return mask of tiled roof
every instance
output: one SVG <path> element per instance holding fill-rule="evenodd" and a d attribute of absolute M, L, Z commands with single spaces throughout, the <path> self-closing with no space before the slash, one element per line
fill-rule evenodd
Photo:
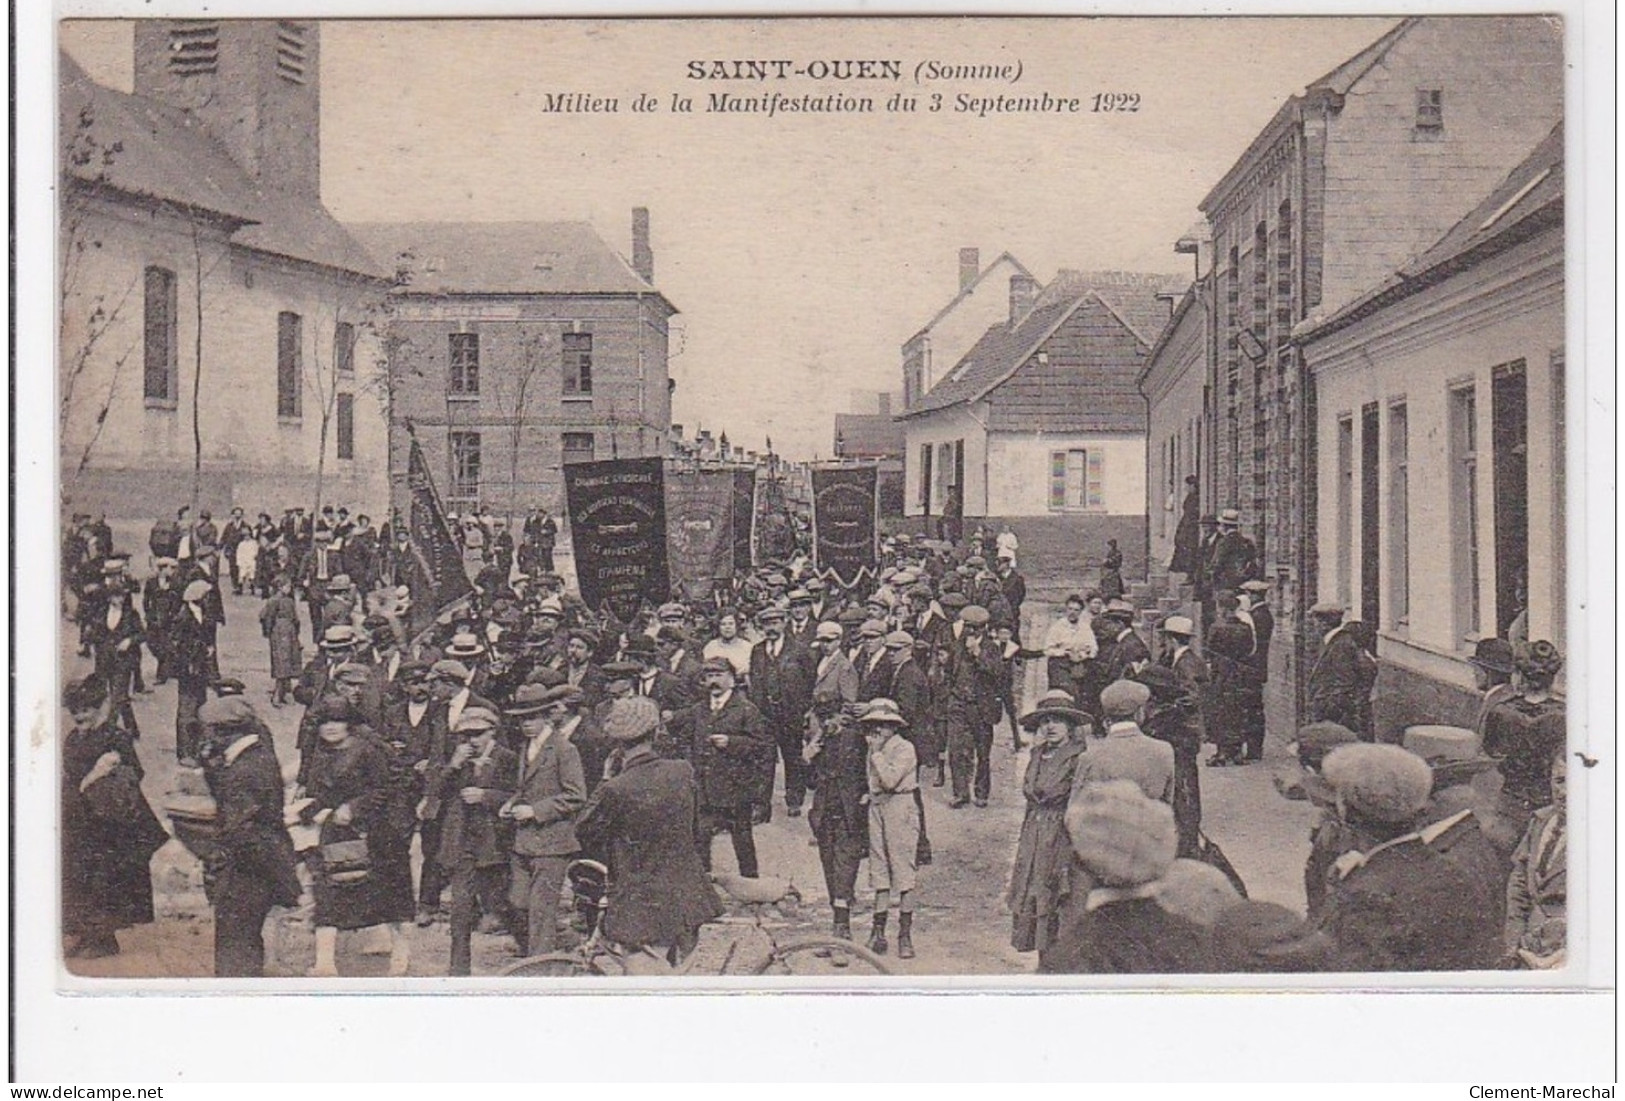
<path fill-rule="evenodd" d="M 1168 304 L 1156 297 L 1170 279 L 1167 275 L 1111 271 L 1085 272 L 1064 269 L 1043 289 L 1031 310 L 1012 328 L 1003 322 L 990 328 L 942 381 L 902 415 L 911 416 L 978 400 L 1011 376 L 1050 334 L 1088 298 L 1098 299 L 1140 343 L 1148 347 L 1156 341 L 1169 314 Z"/>
<path fill-rule="evenodd" d="M 354 223 L 349 227 L 386 266 L 411 273 L 405 292 L 418 294 L 659 294 L 655 287 L 644 279 L 585 222 L 448 222 L 380 223 Z"/>
<path fill-rule="evenodd" d="M 1564 128 L 1561 121 L 1524 161 L 1520 162 L 1489 195 L 1431 246 L 1378 286 L 1327 318 L 1309 318 L 1294 335 L 1299 340 L 1326 335 L 1355 322 L 1387 304 L 1419 292 L 1484 257 L 1506 249 L 1549 226 L 1561 224 L 1564 200 Z"/>
<path fill-rule="evenodd" d="M 96 84 L 66 53 L 58 53 L 61 70 L 59 113 L 63 171 L 88 184 L 216 215 L 239 225 L 232 242 L 252 249 L 362 275 L 381 277 L 387 274 L 319 202 L 259 186 L 188 112 Z"/>

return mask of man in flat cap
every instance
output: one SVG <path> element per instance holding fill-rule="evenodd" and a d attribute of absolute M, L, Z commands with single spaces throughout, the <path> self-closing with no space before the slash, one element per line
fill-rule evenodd
<path fill-rule="evenodd" d="M 976 807 L 985 807 L 990 796 L 993 725 L 997 718 L 999 680 L 1005 675 L 997 644 L 986 637 L 989 621 L 988 610 L 978 605 L 968 605 L 959 612 L 958 623 L 962 632 L 957 643 L 948 647 L 949 656 L 945 672 L 947 753 L 953 792 L 950 807 L 959 808 L 974 800 Z"/>
<path fill-rule="evenodd" d="M 203 728 L 201 753 L 205 780 L 216 804 L 215 845 L 206 864 L 208 892 L 214 911 L 214 970 L 216 977 L 260 977 L 265 965 L 264 921 L 273 906 L 297 906 L 301 892 L 294 849 L 283 821 L 283 780 L 269 735 L 244 696 L 233 695 L 206 702 L 199 708 L 198 719 Z"/>
<path fill-rule="evenodd" d="M 1151 697 L 1151 690 L 1146 685 L 1130 680 L 1117 680 L 1101 691 L 1101 706 L 1105 723 L 1104 731 L 1093 739 L 1080 759 L 1074 778 L 1074 796 L 1089 784 L 1117 780 L 1131 780 L 1148 798 L 1172 805 L 1175 765 L 1173 746 L 1145 734 L 1138 723 Z"/>
<path fill-rule="evenodd" d="M 711 840 L 720 831 L 730 834 L 740 874 L 750 879 L 758 876 L 758 862 L 752 829 L 755 809 L 761 801 L 761 779 L 764 769 L 770 769 L 778 746 L 756 704 L 737 689 L 734 668 L 724 657 L 709 658 L 702 669 L 707 697 L 675 714 L 669 724 L 669 734 L 692 763 L 699 788 L 699 851 L 706 871 L 711 867 Z M 798 725 L 798 761 L 800 729 Z"/>

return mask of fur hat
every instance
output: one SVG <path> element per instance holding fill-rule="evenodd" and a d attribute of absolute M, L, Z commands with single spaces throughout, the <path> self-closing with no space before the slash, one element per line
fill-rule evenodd
<path fill-rule="evenodd" d="M 1152 895 L 1163 910 L 1204 927 L 1211 926 L 1222 911 L 1241 899 L 1233 885 L 1225 875 L 1212 865 L 1194 859 L 1177 859 L 1155 886 Z"/>
<path fill-rule="evenodd" d="M 602 724 L 602 736 L 610 741 L 623 744 L 639 741 L 653 734 L 660 722 L 659 707 L 651 698 L 634 696 L 614 700 Z"/>
<path fill-rule="evenodd" d="M 1322 773 L 1349 809 L 1370 820 L 1389 825 L 1407 825 L 1424 807 L 1432 789 L 1432 771 L 1427 762 L 1410 751 L 1395 745 L 1356 743 L 1338 747 L 1326 755 Z"/>
<path fill-rule="evenodd" d="M 1177 837 L 1172 810 L 1165 804 L 1148 799 L 1132 780 L 1116 780 L 1086 784 L 1070 801 L 1064 818 L 1075 852 L 1087 868 L 1105 886 L 1135 887 L 1161 880 L 1176 858 Z"/>

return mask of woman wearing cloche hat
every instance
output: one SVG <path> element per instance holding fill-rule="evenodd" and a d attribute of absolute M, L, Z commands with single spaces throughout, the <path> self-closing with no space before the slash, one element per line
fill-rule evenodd
<path fill-rule="evenodd" d="M 1021 718 L 1021 725 L 1035 736 L 1023 783 L 1026 806 L 1008 896 L 1012 920 L 1011 946 L 1020 952 L 1043 950 L 1053 941 L 1059 914 L 1059 903 L 1070 888 L 1071 847 L 1063 821 L 1079 756 L 1086 751 L 1085 737 L 1092 724 L 1090 715 L 1076 707 L 1073 697 L 1063 690 L 1050 690 L 1040 697 L 1033 709 Z"/>

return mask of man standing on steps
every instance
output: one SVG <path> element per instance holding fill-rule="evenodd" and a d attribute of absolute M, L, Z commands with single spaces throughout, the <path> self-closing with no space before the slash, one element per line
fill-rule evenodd
<path fill-rule="evenodd" d="M 1244 582 L 1258 578 L 1261 574 L 1257 548 L 1253 541 L 1240 531 L 1240 513 L 1233 507 L 1222 511 L 1218 520 L 1219 533 L 1213 548 L 1208 578 L 1212 596 L 1228 592 L 1236 592 Z"/>

